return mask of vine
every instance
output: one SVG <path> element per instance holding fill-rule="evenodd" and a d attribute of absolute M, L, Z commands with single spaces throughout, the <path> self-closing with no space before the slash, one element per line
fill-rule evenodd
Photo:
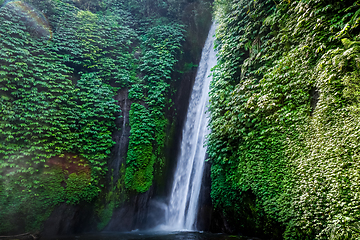
<path fill-rule="evenodd" d="M 293 239 L 358 239 L 357 223 L 360 216 L 355 206 L 359 201 L 355 193 L 357 165 L 357 152 L 359 132 L 357 114 L 358 68 L 359 10 L 359 3 L 322 1 L 264 1 L 236 1 L 215 1 L 217 18 L 219 25 L 217 32 L 218 64 L 213 73 L 214 79 L 211 89 L 211 133 L 208 140 L 209 153 L 212 163 L 212 197 L 216 207 L 220 208 L 240 225 L 245 222 L 244 228 L 278 238 Z M 252 202 L 248 202 L 249 193 L 254 194 Z M 242 210 L 242 206 L 249 206 L 247 211 Z M 254 218 L 263 223 L 254 224 Z"/>
<path fill-rule="evenodd" d="M 0 65 L 0 104 L 1 110 L 0 129 L 0 175 L 2 185 L 0 217 L 4 219 L 9 218 L 8 222 L 0 222 L 0 232 L 15 232 L 19 215 L 29 230 L 39 229 L 43 221 L 48 217 L 55 206 L 60 203 L 76 204 L 83 201 L 91 202 L 97 197 L 102 187 L 100 181 L 107 171 L 107 160 L 113 145 L 112 134 L 115 124 L 115 114 L 120 111 L 113 97 L 117 89 L 124 86 L 133 75 L 127 73 L 132 71 L 130 48 L 131 41 L 136 34 L 125 23 L 129 20 L 117 15 L 100 16 L 88 11 L 82 11 L 65 1 L 35 1 L 11 2 L 4 5 L 0 10 L 1 26 L 0 34 L 2 39 Z M 86 164 L 86 173 L 77 167 L 72 173 L 65 166 L 73 164 L 66 161 L 55 161 L 63 156 L 73 156 L 79 166 Z M 50 26 L 44 20 L 40 22 L 30 18 L 43 19 L 39 10 L 49 14 Z M 44 34 L 48 30 L 51 34 Z M 31 10 L 33 15 L 28 15 Z"/>
<path fill-rule="evenodd" d="M 183 37 L 183 32 L 182 27 L 177 24 L 156 26 L 149 29 L 142 40 L 144 54 L 140 60 L 139 69 L 144 76 L 141 83 L 134 84 L 129 91 L 129 98 L 138 101 L 131 105 L 130 118 L 131 133 L 129 141 L 129 150 L 127 154 L 127 164 L 126 175 L 127 179 L 126 183 L 128 188 L 140 192 L 146 192 L 152 184 L 154 172 L 154 165 L 157 163 L 156 168 L 159 172 L 164 164 L 164 148 L 166 137 L 166 133 L 169 123 L 165 115 L 165 111 L 169 106 L 169 98 L 171 75 L 177 60 L 176 56 L 180 48 Z"/>
<path fill-rule="evenodd" d="M 187 1 L 147 1 L 139 0 L 125 1 L 99 0 L 85 1 L 61 0 L 53 1 L 26 0 L 22 1 L 5 1 L 0 10 L 0 121 L 0 191 L 0 218 L 10 220 L 0 223 L 0 232 L 7 234 L 22 232 L 23 225 L 28 231 L 38 231 L 58 204 L 92 204 L 99 220 L 98 229 L 102 229 L 110 220 L 113 210 L 130 196 L 148 190 L 156 177 L 161 175 L 165 161 L 164 150 L 172 116 L 168 113 L 172 107 L 170 86 L 174 83 L 174 68 L 180 56 L 185 33 L 181 18 Z M 114 98 L 125 87 L 132 102 L 130 113 L 131 136 L 126 161 L 121 168 L 121 175 L 116 183 L 105 186 L 105 175 L 114 169 L 107 169 L 109 157 L 114 146 L 113 136 L 115 121 L 121 110 Z"/>

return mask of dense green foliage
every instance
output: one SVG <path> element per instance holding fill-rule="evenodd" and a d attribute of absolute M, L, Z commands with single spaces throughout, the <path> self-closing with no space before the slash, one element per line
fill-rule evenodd
<path fill-rule="evenodd" d="M 124 82 L 120 77 L 108 76 L 104 62 L 117 61 L 120 57 L 107 53 L 116 43 L 121 46 L 121 42 L 115 35 L 101 38 L 92 35 L 92 39 L 85 35 L 91 31 L 100 34 L 106 30 L 106 23 L 119 27 L 120 23 L 111 18 L 99 20 L 97 16 L 89 12 L 80 11 L 67 3 L 59 2 L 33 2 L 33 4 L 44 4 L 36 6 L 49 11 L 59 8 L 64 12 L 53 12 L 49 17 L 53 30 L 48 34 L 39 34 L 46 29 L 38 20 L 38 16 L 29 15 L 30 6 L 24 9 L 23 5 L 7 4 L 1 10 L 1 76 L 0 81 L 1 93 L 0 152 L 1 160 L 0 164 L 2 184 L 0 213 L 2 219 L 14 217 L 13 221 L 1 222 L 1 232 L 9 231 L 13 228 L 6 224 L 16 225 L 17 218 L 23 218 L 28 229 L 38 228 L 40 223 L 51 211 L 52 207 L 60 202 L 77 203 L 84 200 L 91 201 L 100 191 L 98 183 L 100 177 L 104 175 L 108 156 L 113 143 L 111 136 L 114 126 L 115 114 L 119 109 L 112 97 L 115 93 L 115 89 L 109 85 L 111 81 Z M 80 171 L 70 172 L 63 167 L 65 163 L 51 164 L 51 158 L 69 153 L 80 154 L 91 167 L 86 176 L 86 185 L 79 184 L 84 174 Z M 100 29 L 94 29 L 95 21 L 101 21 L 105 24 L 98 25 Z M 59 20 L 62 13 L 66 16 L 67 21 Z M 43 204 L 47 213 L 43 214 Z M 119 71 L 111 70 L 116 75 Z M 95 49 L 102 49 L 98 53 Z M 87 72 L 80 72 L 83 68 Z"/>
<path fill-rule="evenodd" d="M 183 32 L 180 25 L 160 25 L 152 28 L 143 36 L 143 51 L 145 54 L 141 57 L 140 72 L 144 75 L 142 83 L 134 84 L 129 91 L 129 98 L 134 100 L 131 106 L 130 115 L 131 134 L 127 159 L 126 184 L 128 188 L 141 192 L 148 190 L 152 183 L 155 162 L 157 162 L 157 169 L 159 172 L 164 164 L 164 156 L 163 156 L 166 133 L 166 129 L 168 126 L 168 121 L 165 116 L 165 109 L 170 106 L 168 98 L 170 88 L 171 74 L 177 61 L 176 56 L 183 40 Z M 137 103 L 142 101 L 146 102 L 147 108 L 139 103 Z"/>
<path fill-rule="evenodd" d="M 209 153 L 212 163 L 212 196 L 215 206 L 219 208 L 244 231 L 248 229 L 287 239 L 358 239 L 360 235 L 359 229 L 360 213 L 358 208 L 360 204 L 359 179 L 359 146 L 360 140 L 359 111 L 360 1 L 325 1 L 307 0 L 303 1 L 241 0 L 215 0 L 216 18 L 219 23 L 217 31 L 218 64 L 213 73 L 214 79 L 211 89 L 211 133 L 208 140 Z"/>
<path fill-rule="evenodd" d="M 61 203 L 74 204 L 88 202 L 93 205 L 99 222 L 98 228 L 102 229 L 110 219 L 114 208 L 127 199 L 129 195 L 147 191 L 153 183 L 154 176 L 161 175 L 165 161 L 164 150 L 171 117 L 168 113 L 173 106 L 172 100 L 175 65 L 180 57 L 185 34 L 185 27 L 182 23 L 183 9 L 190 3 L 185 0 L 163 0 L 159 1 L 139 0 L 83 0 L 26 0 L 22 1 L 7 1 L 0 9 L 0 219 L 9 219 L 9 221 L 0 221 L 0 233 L 15 233 L 21 231 L 34 231 L 40 229 L 42 223 L 56 206 Z M 113 98 L 122 89 L 128 90 L 129 98 L 132 103 L 129 115 L 131 129 L 126 163 L 122 163 L 119 180 L 106 184 L 106 173 L 115 171 L 107 168 L 114 142 L 112 136 L 116 129 L 115 122 L 121 111 L 118 102 Z"/>

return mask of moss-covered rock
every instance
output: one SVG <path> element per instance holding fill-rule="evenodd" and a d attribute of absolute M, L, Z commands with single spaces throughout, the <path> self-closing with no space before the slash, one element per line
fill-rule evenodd
<path fill-rule="evenodd" d="M 358 59 L 359 24 L 359 2 L 307 1 L 232 1 L 215 1 L 216 16 L 219 23 L 217 34 L 219 57 L 218 64 L 214 71 L 214 79 L 211 92 L 211 133 L 209 137 L 209 153 L 212 163 L 212 195 L 215 207 L 223 210 L 225 215 L 232 211 L 231 219 L 241 219 L 251 227 L 262 230 L 270 236 L 281 236 L 279 232 L 273 231 L 271 226 L 280 225 L 285 239 L 355 239 L 359 237 L 356 227 L 360 217 L 357 208 L 359 200 L 356 193 L 357 161 L 360 131 L 358 127 L 357 111 L 358 67 Z M 250 204 L 247 195 L 250 191 L 256 201 Z M 257 218 L 261 224 L 256 225 Z"/>

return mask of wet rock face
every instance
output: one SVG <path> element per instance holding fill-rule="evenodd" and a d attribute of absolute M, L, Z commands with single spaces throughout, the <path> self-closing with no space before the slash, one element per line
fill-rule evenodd
<path fill-rule="evenodd" d="M 111 157 L 108 164 L 109 172 L 108 171 L 107 181 L 109 185 L 111 182 L 111 176 L 113 179 L 113 183 L 117 182 L 119 178 L 119 173 L 121 166 L 121 164 L 126 162 L 127 148 L 128 150 L 130 132 L 129 115 L 131 104 L 131 100 L 128 99 L 128 88 L 120 89 L 115 97 L 115 100 L 117 100 L 119 107 L 120 105 L 121 113 L 117 117 L 115 121 L 117 129 L 120 129 L 114 131 L 113 135 L 113 139 L 116 143 L 112 150 Z"/>
<path fill-rule="evenodd" d="M 267 239 L 278 240 L 283 239 L 282 235 L 285 230 L 284 226 L 271 217 L 266 214 L 263 208 L 258 202 L 256 195 L 250 190 L 242 193 L 241 194 L 242 202 L 237 207 L 229 206 L 224 206 L 213 209 L 209 231 L 214 232 L 220 232 L 230 234 L 234 234 L 246 236 L 250 236 L 254 239 L 254 237 L 258 237 L 262 239 Z"/>
<path fill-rule="evenodd" d="M 211 223 L 213 212 L 213 207 L 210 194 L 211 192 L 211 175 L 210 177 L 211 163 L 209 162 L 205 162 L 204 171 L 202 182 L 202 185 L 199 197 L 199 207 L 197 217 L 196 225 L 196 229 L 198 229 L 204 231 L 210 231 L 211 229 Z"/>
<path fill-rule="evenodd" d="M 228 220 L 224 215 L 222 211 L 222 209 L 215 209 L 217 210 L 212 209 L 211 216 L 211 220 L 209 228 L 209 231 L 214 232 L 218 232 L 232 234 L 236 234 L 236 233 L 235 229 L 231 226 L 229 225 Z"/>
<path fill-rule="evenodd" d="M 143 193 L 133 196 L 130 200 L 126 202 L 119 208 L 115 210 L 111 219 L 107 226 L 105 227 L 104 231 L 129 231 L 137 229 L 142 229 L 146 228 L 147 219 L 147 215 L 149 207 L 149 203 L 153 194 L 153 186 L 147 192 Z"/>
<path fill-rule="evenodd" d="M 80 206 L 68 205 L 64 203 L 55 208 L 55 209 L 47 220 L 44 224 L 44 227 L 41 236 L 43 238 L 52 237 L 60 235 L 66 235 L 80 233 L 86 231 L 91 231 L 92 229 L 91 219 L 93 219 L 92 215 L 91 210 L 88 206 Z"/>

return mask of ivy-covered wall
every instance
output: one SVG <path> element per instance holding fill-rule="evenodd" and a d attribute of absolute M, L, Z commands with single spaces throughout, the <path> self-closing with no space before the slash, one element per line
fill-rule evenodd
<path fill-rule="evenodd" d="M 48 218 L 55 207 L 65 203 L 70 205 L 86 203 L 93 207 L 94 217 L 99 231 L 109 222 L 115 208 L 130 197 L 148 190 L 158 175 L 160 180 L 165 163 L 165 144 L 175 116 L 174 102 L 175 84 L 179 77 L 175 69 L 185 70 L 186 60 L 176 65 L 184 54 L 183 45 L 188 27 L 184 20 L 183 11 L 190 3 L 184 0 L 173 1 L 123 0 L 86 1 L 76 0 L 26 0 L 4 2 L 0 9 L 0 201 L 0 219 L 9 219 L 0 223 L 0 233 L 9 234 L 41 230 L 43 222 Z M 125 157 L 127 161 L 120 166 L 116 181 L 107 182 L 106 175 L 115 169 L 108 169 L 111 151 L 115 143 L 113 133 L 119 130 L 115 124 L 117 117 L 122 116 L 120 106 L 113 96 L 128 88 L 128 96 L 132 103 L 129 114 L 130 124 L 129 150 Z M 209 1 L 194 1 L 205 8 L 210 9 Z"/>
<path fill-rule="evenodd" d="M 217 31 L 218 64 L 214 70 L 210 96 L 211 124 L 211 133 L 208 139 L 208 148 L 212 166 L 212 197 L 215 207 L 224 214 L 232 228 L 242 233 L 283 239 L 358 239 L 360 235 L 359 143 L 360 133 L 359 117 L 360 51 L 360 1 L 296 0 L 277 1 L 269 0 L 215 0 L 215 14 L 219 25 Z"/>

